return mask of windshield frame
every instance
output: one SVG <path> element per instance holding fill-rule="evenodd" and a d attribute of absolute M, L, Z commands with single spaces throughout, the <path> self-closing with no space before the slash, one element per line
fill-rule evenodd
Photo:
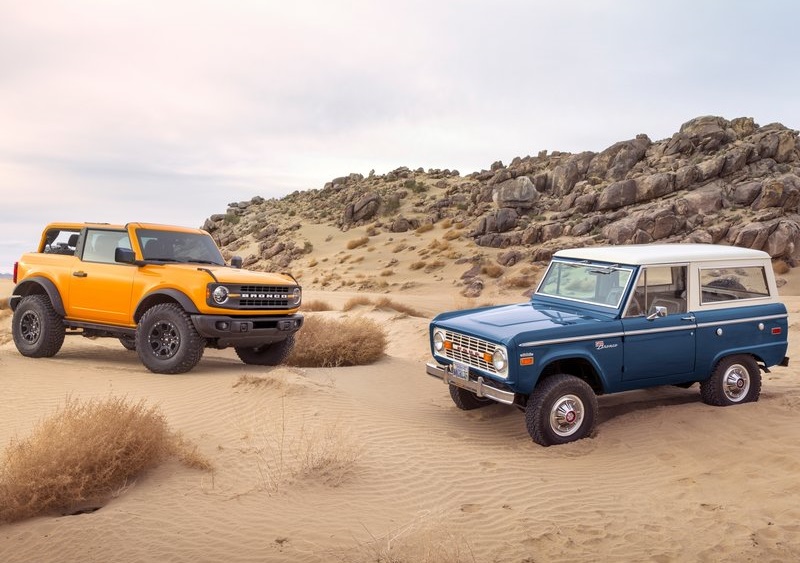
<path fill-rule="evenodd" d="M 636 267 L 629 265 L 611 264 L 604 262 L 591 262 L 587 260 L 575 260 L 554 258 L 550 263 L 533 296 L 567 301 L 605 308 L 611 310 L 618 310 L 621 306 L 625 297 L 628 293 L 631 285 L 635 280 Z M 621 289 L 616 303 L 607 303 L 596 296 L 592 298 L 584 298 L 557 293 L 549 293 L 544 291 L 544 287 L 553 280 L 549 279 L 554 275 L 562 275 L 565 267 L 577 269 L 582 268 L 586 271 L 584 275 L 579 277 L 581 281 L 590 280 L 589 276 L 610 274 L 617 271 L 622 275 L 627 274 L 627 279 L 621 280 L 617 287 Z M 597 293 L 597 285 L 595 281 L 595 293 Z"/>

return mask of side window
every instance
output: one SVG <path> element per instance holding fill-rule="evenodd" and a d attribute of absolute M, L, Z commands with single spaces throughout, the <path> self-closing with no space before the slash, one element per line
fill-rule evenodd
<path fill-rule="evenodd" d="M 74 255 L 79 238 L 79 231 L 75 230 L 51 229 L 47 231 L 45 238 L 45 245 L 42 251 L 43 253 L 67 255 Z"/>
<path fill-rule="evenodd" d="M 769 289 L 765 270 L 763 266 L 753 266 L 751 267 L 700 269 L 701 303 L 706 304 L 724 301 L 759 298 L 769 297 Z"/>
<path fill-rule="evenodd" d="M 123 231 L 91 230 L 87 230 L 87 237 L 84 245 L 83 258 L 84 261 L 107 263 L 116 263 L 114 258 L 116 248 L 125 248 L 130 249 L 131 247 L 127 232 Z"/>
<path fill-rule="evenodd" d="M 687 312 L 686 285 L 687 266 L 650 266 L 643 269 L 639 276 L 635 290 L 629 302 L 625 317 L 647 315 L 656 311 L 656 307 L 665 307 L 669 315 Z"/>

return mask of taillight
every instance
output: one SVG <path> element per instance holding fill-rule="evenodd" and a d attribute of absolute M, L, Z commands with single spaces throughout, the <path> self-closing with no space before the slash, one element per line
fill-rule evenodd
<path fill-rule="evenodd" d="M 13 272 L 13 283 L 15 284 L 17 283 L 18 271 L 18 262 L 16 262 L 14 263 Z"/>

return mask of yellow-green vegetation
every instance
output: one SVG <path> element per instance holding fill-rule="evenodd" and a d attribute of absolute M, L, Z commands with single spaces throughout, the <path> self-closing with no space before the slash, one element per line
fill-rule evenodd
<path fill-rule="evenodd" d="M 305 320 L 303 329 L 297 333 L 295 346 L 285 363 L 292 366 L 303 367 L 332 367 L 366 365 L 373 363 L 382 357 L 387 345 L 387 337 L 382 327 L 376 322 L 370 319 L 358 316 L 340 320 L 309 315 Z"/>
<path fill-rule="evenodd" d="M 147 406 L 144 402 L 130 403 L 124 398 L 82 401 L 70 399 L 54 414 L 38 423 L 29 437 L 12 441 L 7 447 L 0 466 L 0 522 L 12 522 L 35 516 L 69 514 L 100 507 L 122 492 L 140 475 L 170 457 L 177 457 L 188 466 L 210 470 L 210 463 L 179 435 L 170 430 L 163 415 L 156 406 Z"/>

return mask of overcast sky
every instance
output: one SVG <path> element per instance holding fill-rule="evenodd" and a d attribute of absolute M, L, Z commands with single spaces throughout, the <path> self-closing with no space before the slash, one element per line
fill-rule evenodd
<path fill-rule="evenodd" d="M 330 179 L 353 172 L 382 174 L 400 166 L 456 169 L 465 174 L 543 150 L 597 151 L 642 132 L 657 140 L 671 136 L 683 122 L 700 115 L 751 116 L 761 125 L 776 121 L 800 129 L 800 32 L 800 4 L 791 0 L 673 0 L 669 2 L 633 0 L 500 0 L 484 1 L 280 0 L 137 0 L 0 0 L 0 273 L 10 271 L 21 252 L 35 248 L 43 225 L 51 221 L 156 222 L 198 226 L 211 214 L 224 213 L 229 202 L 284 195 L 298 189 L 320 188 Z"/>

